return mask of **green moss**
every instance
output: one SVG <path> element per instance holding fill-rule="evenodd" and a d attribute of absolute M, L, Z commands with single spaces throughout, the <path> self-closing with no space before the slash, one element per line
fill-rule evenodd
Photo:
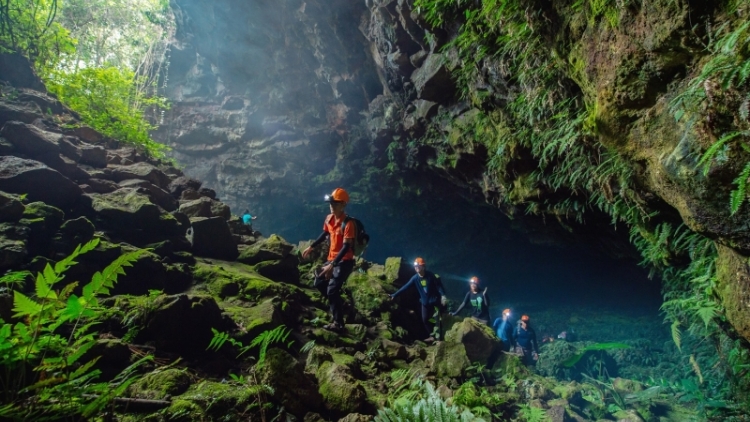
<path fill-rule="evenodd" d="M 242 338 L 252 339 L 262 332 L 268 330 L 274 329 L 283 323 L 283 316 L 273 300 L 268 300 L 254 307 L 237 306 L 225 302 L 219 303 L 222 310 L 230 316 L 241 328 L 246 333 Z"/>
<path fill-rule="evenodd" d="M 208 381 L 205 380 L 193 386 L 185 393 L 177 398 L 172 404 L 168 410 L 169 414 L 177 413 L 190 414 L 195 414 L 201 411 L 211 415 L 225 415 L 231 412 L 239 414 L 252 408 L 253 402 L 258 391 L 258 387 L 246 386 L 240 386 L 230 383 L 224 383 Z"/>
<path fill-rule="evenodd" d="M 351 375 L 347 368 L 332 362 L 323 362 L 316 372 L 316 376 L 319 382 L 319 392 L 323 397 L 324 402 L 327 408 L 334 411 L 346 414 L 355 412 L 359 409 L 366 398 L 366 393 L 363 387 Z"/>
<path fill-rule="evenodd" d="M 345 288 L 351 292 L 351 296 L 354 302 L 354 307 L 360 312 L 366 316 L 370 316 L 379 312 L 383 306 L 383 304 L 388 297 L 388 292 L 384 286 L 384 282 L 378 279 L 362 273 L 354 272 L 347 281 Z"/>
<path fill-rule="evenodd" d="M 146 375 L 134 383 L 130 388 L 130 396 L 145 399 L 162 400 L 169 396 L 176 396 L 185 392 L 190 387 L 190 377 L 185 370 L 172 368 L 160 371 L 156 371 Z"/>
<path fill-rule="evenodd" d="M 194 276 L 197 281 L 205 284 L 205 288 L 212 294 L 222 298 L 241 294 L 245 298 L 256 301 L 266 298 L 277 296 L 284 298 L 303 294 L 302 290 L 292 285 L 275 282 L 255 272 L 251 266 L 238 262 L 213 261 L 212 263 L 198 262 L 194 268 Z"/>
<path fill-rule="evenodd" d="M 356 364 L 356 359 L 351 355 L 347 354 L 334 353 L 332 356 L 333 362 L 339 365 L 350 367 Z"/>

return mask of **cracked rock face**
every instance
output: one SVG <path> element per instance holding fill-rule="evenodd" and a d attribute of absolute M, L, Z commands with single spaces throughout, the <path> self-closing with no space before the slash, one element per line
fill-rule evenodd
<path fill-rule="evenodd" d="M 188 176 L 200 180 L 237 213 L 247 208 L 258 217 L 255 227 L 265 233 L 277 233 L 289 239 L 316 237 L 326 210 L 321 197 L 337 186 L 345 186 L 353 196 L 348 212 L 366 222 L 367 230 L 378 240 L 368 252 L 368 258 L 378 260 L 394 254 L 414 255 L 409 244 L 419 243 L 439 262 L 457 271 L 466 259 L 494 263 L 499 252 L 495 245 L 502 239 L 511 239 L 511 225 L 522 226 L 532 242 L 548 244 L 565 232 L 540 220 L 527 221 L 520 215 L 512 224 L 499 213 L 498 189 L 483 173 L 487 150 L 460 151 L 454 169 L 424 170 L 438 152 L 430 146 L 415 146 L 404 156 L 393 157 L 392 144 L 423 136 L 429 120 L 445 114 L 459 115 L 473 111 L 465 104 L 456 102 L 455 86 L 447 73 L 448 58 L 438 50 L 448 37 L 441 33 L 428 38 L 406 0 L 355 1 L 341 0 L 322 2 L 291 0 L 285 2 L 224 0 L 207 3 L 194 0 L 177 0 L 172 3 L 178 21 L 177 35 L 169 57 L 167 88 L 173 106 L 165 115 L 156 137 L 173 148 L 173 154 Z M 461 227 L 445 215 L 466 212 L 465 203 L 490 203 L 495 207 L 476 207 L 465 215 L 468 227 Z M 412 169 L 396 172 L 389 166 L 393 158 L 415 165 Z M 470 240 L 483 245 L 478 255 L 468 255 Z M 448 239 L 457 239 L 451 248 L 437 248 Z M 189 188 L 181 199 L 192 198 Z"/>
<path fill-rule="evenodd" d="M 279 192 L 285 197 L 294 197 L 306 192 L 306 182 L 329 173 L 340 157 L 339 145 L 352 137 L 350 128 L 362 119 L 360 112 L 383 90 L 371 59 L 365 51 L 366 41 L 355 25 L 340 26 L 339 22 L 359 22 L 365 7 L 358 2 L 340 1 L 320 3 L 298 1 L 278 2 L 247 2 L 236 0 L 208 3 L 192 0 L 175 1 L 179 41 L 171 50 L 168 85 L 169 95 L 174 102 L 157 136 L 171 146 L 178 161 L 185 164 L 187 173 L 215 189 L 218 195 L 236 208 Z"/>

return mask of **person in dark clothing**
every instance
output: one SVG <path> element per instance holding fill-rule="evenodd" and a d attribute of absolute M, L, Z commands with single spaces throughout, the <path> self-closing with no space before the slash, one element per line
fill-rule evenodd
<path fill-rule="evenodd" d="M 538 359 L 538 348 L 535 330 L 531 327 L 529 318 L 527 315 L 523 315 L 517 324 L 514 334 L 515 341 L 516 343 L 515 352 L 520 355 L 523 363 L 527 366 L 533 366 Z"/>
<path fill-rule="evenodd" d="M 510 309 L 505 309 L 502 314 L 502 318 L 496 318 L 493 324 L 493 329 L 495 329 L 498 337 L 502 342 L 502 351 L 509 352 L 514 342 L 514 334 L 513 325 L 510 319 L 511 313 Z"/>
<path fill-rule="evenodd" d="M 473 276 L 470 280 L 470 290 L 466 295 L 462 303 L 451 315 L 456 315 L 466 306 L 470 304 L 472 310 L 471 317 L 485 324 L 488 324 L 490 319 L 489 310 L 490 303 L 486 297 L 486 287 L 483 292 L 479 292 L 479 279 Z"/>
<path fill-rule="evenodd" d="M 356 233 L 355 224 L 343 224 L 346 218 L 345 209 L 349 199 L 348 193 L 343 188 L 336 188 L 331 195 L 325 195 L 325 201 L 329 203 L 331 213 L 326 217 L 323 227 L 323 233 L 307 248 L 302 253 L 302 257 L 306 259 L 315 248 L 329 238 L 330 244 L 327 260 L 316 275 L 314 285 L 329 302 L 330 311 L 332 315 L 333 322 L 323 327 L 329 330 L 340 331 L 344 329 L 343 310 L 343 300 L 341 296 L 341 289 L 354 268 L 354 257 L 353 250 Z"/>
<path fill-rule="evenodd" d="M 425 268 L 425 261 L 420 256 L 414 261 L 414 266 L 416 273 L 406 284 L 397 291 L 389 296 L 392 300 L 413 285 L 417 290 L 420 296 L 421 311 L 423 324 L 428 337 L 424 341 L 429 343 L 441 338 L 442 332 L 442 324 L 441 313 L 444 312 L 447 300 L 442 283 L 439 277 Z M 434 329 L 431 326 L 430 317 L 436 316 L 436 325 Z"/>

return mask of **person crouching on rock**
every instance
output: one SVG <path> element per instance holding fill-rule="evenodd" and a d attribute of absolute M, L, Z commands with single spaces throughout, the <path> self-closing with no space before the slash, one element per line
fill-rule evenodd
<path fill-rule="evenodd" d="M 455 316 L 457 314 L 466 306 L 470 304 L 472 311 L 471 317 L 485 324 L 488 324 L 490 319 L 489 310 L 490 303 L 486 297 L 486 288 L 481 293 L 479 290 L 479 280 L 477 277 L 473 277 L 469 280 L 470 286 L 470 290 L 466 295 L 462 303 L 451 315 Z"/>
<path fill-rule="evenodd" d="M 538 348 L 535 330 L 531 327 L 529 315 L 522 315 L 521 319 L 518 322 L 514 334 L 516 345 L 515 350 L 516 354 L 520 355 L 523 363 L 527 366 L 531 366 L 535 364 L 538 359 Z"/>
<path fill-rule="evenodd" d="M 341 296 L 341 288 L 351 273 L 355 264 L 353 250 L 356 233 L 356 224 L 347 224 L 342 229 L 342 224 L 346 218 L 345 209 L 349 199 L 348 193 L 343 188 L 337 188 L 329 195 L 325 195 L 325 201 L 329 203 L 331 213 L 324 219 L 323 233 L 308 247 L 302 253 L 302 258 L 307 258 L 313 250 L 327 239 L 331 240 L 327 260 L 317 274 L 314 283 L 323 296 L 327 297 L 333 321 L 323 328 L 334 331 L 340 331 L 344 329 L 343 310 L 343 300 Z"/>
<path fill-rule="evenodd" d="M 429 343 L 441 339 L 442 333 L 442 321 L 441 314 L 445 311 L 445 307 L 447 300 L 441 280 L 436 274 L 426 270 L 424 258 L 418 257 L 414 262 L 414 266 L 416 273 L 406 284 L 388 298 L 393 299 L 413 285 L 418 291 L 420 298 L 422 321 L 428 337 L 424 341 Z M 430 318 L 434 316 L 436 320 L 435 329 L 431 328 Z"/>

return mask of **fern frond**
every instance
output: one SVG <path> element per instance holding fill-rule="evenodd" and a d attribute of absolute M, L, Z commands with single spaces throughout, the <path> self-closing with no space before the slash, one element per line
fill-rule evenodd
<path fill-rule="evenodd" d="M 675 320 L 671 325 L 671 330 L 672 338 L 674 342 L 678 349 L 679 350 L 681 351 L 681 339 L 682 341 L 681 331 L 679 327 L 681 323 L 677 320 Z"/>
<path fill-rule="evenodd" d="M 699 384 L 703 384 L 704 378 L 703 380 L 702 372 L 698 363 L 693 354 L 691 354 L 689 358 L 689 361 L 694 372 L 695 373 L 699 380 Z"/>
<path fill-rule="evenodd" d="M 744 202 L 747 196 L 747 186 L 748 178 L 750 178 L 750 162 L 745 164 L 745 165 L 741 173 L 734 181 L 737 186 L 737 188 L 731 192 L 730 201 L 730 211 L 732 215 L 736 213 Z"/>
<path fill-rule="evenodd" d="M 709 305 L 711 306 L 704 306 L 697 309 L 696 312 L 699 317 L 707 328 L 712 319 L 716 317 L 718 310 L 715 306 Z"/>
<path fill-rule="evenodd" d="M 214 335 L 208 346 L 206 350 L 211 350 L 218 351 L 226 342 L 229 338 L 229 334 L 224 332 L 220 332 L 214 328 L 210 328 Z"/>

